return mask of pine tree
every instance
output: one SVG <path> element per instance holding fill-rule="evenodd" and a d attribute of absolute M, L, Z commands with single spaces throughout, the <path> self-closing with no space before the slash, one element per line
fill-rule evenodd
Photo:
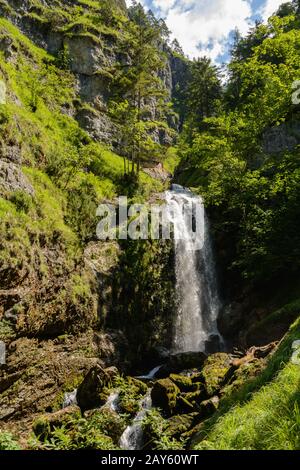
<path fill-rule="evenodd" d="M 166 57 L 162 48 L 163 39 L 166 35 L 166 27 L 150 13 L 146 14 L 142 6 L 134 2 L 133 6 L 129 8 L 129 22 L 126 29 L 127 33 L 123 45 L 123 54 L 128 56 L 128 63 L 124 65 L 120 64 L 115 75 L 115 82 L 118 96 L 115 97 L 113 108 L 113 115 L 123 134 L 122 145 L 131 162 L 131 172 L 138 174 L 142 161 L 152 159 L 159 150 L 150 136 L 155 121 L 159 121 L 160 111 L 163 115 L 163 109 L 166 102 L 166 90 L 159 72 L 165 67 Z M 155 116 L 152 115 L 155 108 Z M 129 171 L 128 166 L 125 171 Z"/>

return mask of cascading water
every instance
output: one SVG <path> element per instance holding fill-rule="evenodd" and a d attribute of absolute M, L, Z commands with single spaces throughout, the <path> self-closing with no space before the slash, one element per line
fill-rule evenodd
<path fill-rule="evenodd" d="M 177 307 L 173 345 L 174 352 L 205 351 L 207 344 L 212 337 L 220 337 L 217 326 L 217 320 L 221 305 L 218 293 L 215 268 L 209 230 L 209 226 L 202 198 L 193 194 L 192 192 L 177 185 L 173 185 L 171 191 L 166 192 L 169 219 L 173 223 L 175 238 L 176 277 Z M 195 229 L 195 224 L 202 224 L 203 226 Z"/>
<path fill-rule="evenodd" d="M 149 390 L 147 394 L 143 399 L 140 406 L 140 410 L 133 421 L 131 425 L 127 427 L 120 439 L 120 445 L 121 449 L 128 450 L 141 450 L 143 443 L 143 432 L 142 423 L 147 413 L 151 408 L 152 404 L 151 395 L 151 390 Z"/>

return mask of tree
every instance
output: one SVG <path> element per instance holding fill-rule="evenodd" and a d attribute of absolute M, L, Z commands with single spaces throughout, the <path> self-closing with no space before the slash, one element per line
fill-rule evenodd
<path fill-rule="evenodd" d="M 135 2 L 128 10 L 130 20 L 126 29 L 127 33 L 120 52 L 127 58 L 126 64 L 119 64 L 115 74 L 115 95 L 111 105 L 112 116 L 121 130 L 123 148 L 126 148 L 125 153 L 131 161 L 131 172 L 138 174 L 142 160 L 152 159 L 152 152 L 156 153 L 158 148 L 152 140 L 149 133 L 154 122 L 158 122 L 164 119 L 164 109 L 167 97 L 166 89 L 160 74 L 161 70 L 165 67 L 166 57 L 162 49 L 163 38 L 167 35 L 165 24 L 156 20 L 151 12 L 146 14 L 142 6 Z M 126 168 L 126 173 L 130 169 Z"/>
<path fill-rule="evenodd" d="M 188 88 L 187 96 L 189 112 L 188 121 L 189 126 L 194 130 L 199 131 L 204 119 L 211 117 L 216 113 L 222 94 L 222 87 L 218 68 L 214 66 L 209 58 L 205 57 L 193 61 L 191 68 L 191 79 Z"/>

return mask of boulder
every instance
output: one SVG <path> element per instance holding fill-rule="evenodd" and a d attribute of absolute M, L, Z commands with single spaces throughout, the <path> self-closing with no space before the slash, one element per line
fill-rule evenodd
<path fill-rule="evenodd" d="M 211 397 L 219 393 L 225 381 L 228 377 L 229 372 L 232 367 L 232 358 L 229 354 L 223 353 L 218 353 L 210 356 L 205 362 L 203 368 L 201 372 L 201 380 L 204 384 L 206 392 L 208 397 Z"/>
<path fill-rule="evenodd" d="M 252 358 L 252 360 L 247 362 L 242 363 L 237 369 L 233 371 L 227 382 L 226 386 L 222 388 L 221 392 L 221 396 L 227 396 L 238 390 L 246 383 L 257 376 L 262 372 L 266 365 L 265 359 Z M 237 363 L 235 361 L 234 365 Z"/>
<path fill-rule="evenodd" d="M 170 437 L 180 438 L 183 433 L 187 432 L 194 426 L 196 421 L 197 421 L 198 413 L 194 412 L 195 413 L 191 413 L 182 415 L 177 415 L 172 417 L 168 419 L 168 425 L 169 425 L 167 429 L 168 435 L 172 436 Z"/>
<path fill-rule="evenodd" d="M 47 438 L 54 429 L 59 427 L 66 426 L 73 420 L 81 418 L 81 411 L 79 407 L 74 405 L 54 413 L 48 413 L 40 416 L 33 424 L 33 430 L 36 436 L 43 440 Z"/>
<path fill-rule="evenodd" d="M 214 396 L 208 400 L 202 402 L 200 406 L 200 413 L 201 418 L 205 419 L 209 417 L 215 413 L 218 409 L 220 401 L 219 397 L 218 396 Z"/>
<path fill-rule="evenodd" d="M 193 383 L 191 377 L 186 376 L 177 374 L 171 374 L 169 378 L 177 385 L 181 392 L 187 393 L 188 392 L 194 392 L 198 391 L 201 386 L 201 384 L 197 383 Z"/>
<path fill-rule="evenodd" d="M 12 163 L 9 163 L 5 161 L 0 161 L 0 174 L 1 192 L 7 192 L 22 191 L 30 195 L 30 196 L 34 196 L 34 190 L 27 178 L 22 171 L 20 167 Z"/>
<path fill-rule="evenodd" d="M 202 401 L 206 399 L 207 397 L 205 390 L 199 390 L 199 391 L 182 394 L 178 397 L 177 402 L 177 407 L 176 409 L 178 413 L 189 413 L 193 411 L 197 411 L 200 409 L 200 405 Z"/>
<path fill-rule="evenodd" d="M 100 365 L 97 365 L 91 369 L 86 376 L 83 382 L 79 385 L 77 393 L 77 400 L 79 405 L 82 410 L 87 410 L 95 408 L 103 404 L 103 398 L 101 395 L 105 387 L 111 384 L 113 380 L 118 374 L 117 368 L 112 367 L 107 369 L 103 369 Z"/>
<path fill-rule="evenodd" d="M 202 352 L 187 352 L 185 353 L 181 353 L 171 354 L 165 365 L 161 368 L 157 375 L 159 377 L 164 377 L 168 376 L 173 373 L 179 373 L 190 369 L 197 368 L 199 371 L 207 358 L 206 354 Z"/>
<path fill-rule="evenodd" d="M 168 379 L 163 379 L 159 380 L 155 383 L 151 393 L 152 402 L 154 407 L 160 408 L 167 416 L 171 416 L 174 412 L 175 408 L 176 408 L 177 398 L 180 392 L 179 388 L 174 383 L 172 380 L 167 378 Z"/>

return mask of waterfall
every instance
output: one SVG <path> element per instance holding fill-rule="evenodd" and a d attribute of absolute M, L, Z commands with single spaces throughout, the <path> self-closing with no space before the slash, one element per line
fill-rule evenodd
<path fill-rule="evenodd" d="M 176 277 L 177 311 L 173 343 L 174 352 L 205 351 L 208 343 L 212 337 L 220 337 L 217 326 L 217 320 L 221 305 L 218 293 L 218 289 L 210 235 L 209 225 L 202 198 L 193 194 L 192 192 L 177 185 L 173 185 L 171 191 L 166 192 L 167 211 L 174 228 L 174 233 Z"/>
<path fill-rule="evenodd" d="M 120 445 L 121 449 L 126 450 L 141 450 L 143 443 L 143 431 L 142 424 L 144 419 L 148 412 L 151 408 L 152 404 L 151 395 L 151 390 L 149 390 L 147 394 L 141 402 L 140 406 L 140 410 L 134 419 L 131 425 L 127 427 L 120 439 Z"/>

